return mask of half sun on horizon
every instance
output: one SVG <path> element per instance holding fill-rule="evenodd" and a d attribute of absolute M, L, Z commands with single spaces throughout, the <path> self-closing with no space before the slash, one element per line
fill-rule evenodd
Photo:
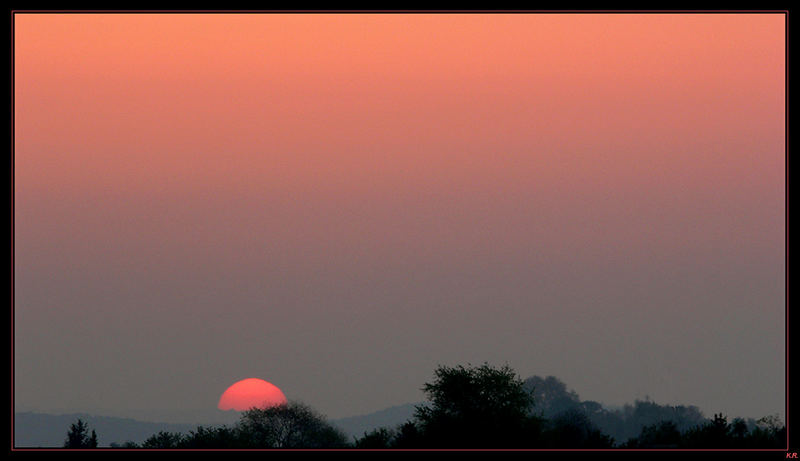
<path fill-rule="evenodd" d="M 284 405 L 288 403 L 287 399 L 281 390 L 276 386 L 269 382 L 256 378 L 249 378 L 238 381 L 227 388 L 220 398 L 217 407 L 221 410 L 229 410 L 244 411 L 253 408 L 266 408 L 274 406 Z"/>

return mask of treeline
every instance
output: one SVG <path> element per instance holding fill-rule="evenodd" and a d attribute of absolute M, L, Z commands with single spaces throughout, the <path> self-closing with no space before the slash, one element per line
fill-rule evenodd
<path fill-rule="evenodd" d="M 264 409 L 254 408 L 242 413 L 240 420 L 232 426 L 200 427 L 188 433 L 159 432 L 140 444 L 128 442 L 117 448 L 351 448 L 374 449 L 445 448 L 576 448 L 585 449 L 620 448 L 785 448 L 786 429 L 775 416 L 756 421 L 736 418 L 730 422 L 720 413 L 709 420 L 695 407 L 658 405 L 648 400 L 609 411 L 597 402 L 585 401 L 554 377 L 521 379 L 507 366 L 497 368 L 484 363 L 480 366 L 437 367 L 433 380 L 422 387 L 428 398 L 428 403 L 417 406 L 411 419 L 395 427 L 381 427 L 349 440 L 346 435 L 307 405 L 297 402 Z M 82 438 L 71 433 L 76 429 L 74 424 L 65 445 Z M 84 439 L 88 440 L 87 429 L 83 424 Z"/>
<path fill-rule="evenodd" d="M 497 369 L 485 364 L 479 367 L 439 367 L 435 373 L 435 380 L 423 388 L 429 398 L 430 404 L 418 406 L 413 419 L 397 427 L 375 429 L 354 442 L 359 448 L 568 448 L 587 449 L 622 448 L 786 448 L 786 429 L 776 417 L 767 417 L 757 421 L 735 418 L 730 424 L 721 413 L 708 421 L 696 407 L 659 405 L 649 401 L 640 401 L 617 410 L 608 410 L 597 402 L 580 400 L 575 391 L 568 391 L 564 383 L 553 377 L 532 377 L 522 382 L 508 366 Z M 631 437 L 624 437 L 633 430 L 637 430 Z M 623 434 L 624 438 L 615 438 L 613 434 Z"/>
<path fill-rule="evenodd" d="M 619 409 L 609 409 L 594 401 L 581 401 L 577 393 L 567 389 L 565 384 L 553 376 L 545 378 L 535 376 L 525 380 L 524 387 L 533 393 L 535 402 L 535 413 L 547 419 L 555 419 L 570 413 L 583 413 L 595 427 L 619 441 L 625 441 L 639 436 L 644 427 L 656 425 L 662 422 L 672 422 L 678 432 L 684 432 L 697 427 L 706 425 L 711 422 L 696 406 L 673 405 L 661 405 L 649 400 L 636 400 L 633 405 L 628 404 Z M 748 432 L 752 431 L 761 426 L 767 426 L 773 423 L 776 417 L 772 417 L 757 421 L 751 417 L 746 420 L 735 419 L 736 424 L 745 424 Z"/>
<path fill-rule="evenodd" d="M 621 448 L 697 448 L 701 449 L 716 448 L 741 449 L 786 448 L 786 428 L 778 422 L 776 418 L 762 418 L 753 429 L 749 429 L 746 422 L 740 418 L 735 418 L 730 424 L 722 414 L 716 414 L 714 419 L 702 425 L 683 431 L 679 430 L 673 421 L 664 421 L 643 428 L 640 435 L 623 444 Z"/>
<path fill-rule="evenodd" d="M 120 444 L 112 444 L 111 448 L 178 449 L 203 449 L 276 448 L 347 448 L 353 446 L 342 431 L 331 424 L 320 414 L 308 406 L 300 402 L 289 402 L 288 404 L 266 408 L 253 408 L 242 413 L 238 422 L 230 427 L 226 425 L 207 427 L 200 426 L 186 434 L 178 432 L 161 431 L 153 435 L 140 444 L 131 441 Z M 76 429 L 74 424 L 63 447 L 68 448 L 91 448 L 84 445 L 70 445 L 71 441 L 82 438 L 71 433 Z"/>

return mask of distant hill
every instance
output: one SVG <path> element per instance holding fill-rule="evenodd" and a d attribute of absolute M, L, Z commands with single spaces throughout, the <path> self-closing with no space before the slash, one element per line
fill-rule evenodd
<path fill-rule="evenodd" d="M 362 437 L 364 433 L 380 427 L 387 427 L 392 428 L 401 424 L 412 418 L 416 404 L 409 403 L 388 408 L 372 413 L 350 417 L 331 420 L 331 422 L 341 429 L 351 437 Z"/>
<path fill-rule="evenodd" d="M 70 426 L 79 418 L 87 422 L 90 428 L 96 431 L 100 447 L 109 447 L 111 443 L 121 444 L 127 441 L 139 443 L 160 431 L 185 432 L 196 429 L 196 425 L 166 423 L 144 422 L 126 418 L 95 416 L 81 413 L 57 415 L 29 412 L 15 413 L 14 426 L 14 446 L 18 448 L 45 447 L 62 447 Z"/>

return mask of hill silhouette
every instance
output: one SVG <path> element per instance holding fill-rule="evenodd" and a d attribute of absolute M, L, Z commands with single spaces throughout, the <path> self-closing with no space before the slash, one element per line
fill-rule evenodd
<path fill-rule="evenodd" d="M 363 436 L 365 432 L 369 432 L 380 427 L 398 425 L 410 419 L 414 415 L 415 406 L 421 403 L 409 403 L 395 406 L 367 414 L 337 419 L 333 419 L 331 422 L 344 431 L 350 437 L 359 437 Z"/>

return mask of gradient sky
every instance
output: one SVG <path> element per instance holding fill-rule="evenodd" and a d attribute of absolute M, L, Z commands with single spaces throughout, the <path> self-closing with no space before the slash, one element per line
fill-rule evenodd
<path fill-rule="evenodd" d="M 17 410 L 76 411 L 160 421 L 200 422 L 219 416 L 216 403 L 227 386 L 242 378 L 261 377 L 334 419 L 424 399 L 420 389 L 438 364 L 510 364 L 522 377 L 556 375 L 585 398 L 616 405 L 647 396 L 660 403 L 698 405 L 704 412 L 757 417 L 784 412 L 785 130 L 785 34 L 783 14 L 15 14 L 15 401 Z"/>

